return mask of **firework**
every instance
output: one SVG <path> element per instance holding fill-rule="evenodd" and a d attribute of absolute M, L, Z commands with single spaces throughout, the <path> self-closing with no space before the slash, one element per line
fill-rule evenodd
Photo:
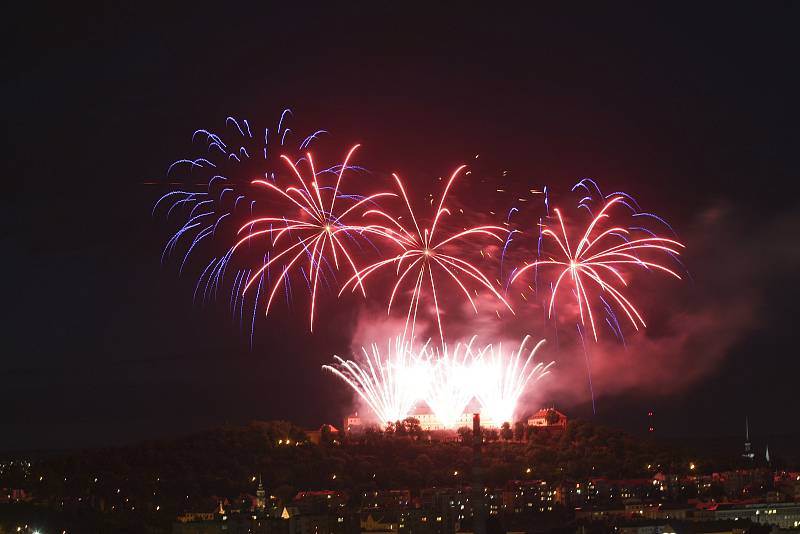
<path fill-rule="evenodd" d="M 611 306 L 601 295 L 607 295 L 616 306 L 623 311 L 636 330 L 647 325 L 635 305 L 624 295 L 623 290 L 629 284 L 623 274 L 626 267 L 638 267 L 663 271 L 679 279 L 681 275 L 652 258 L 660 254 L 676 256 L 684 245 L 675 240 L 661 237 L 647 231 L 651 237 L 636 238 L 632 233 L 640 228 L 625 228 L 608 224 L 611 219 L 610 211 L 616 204 L 631 207 L 626 201 L 626 195 L 620 193 L 604 198 L 603 206 L 590 222 L 576 244 L 570 241 L 560 209 L 553 209 L 560 231 L 554 231 L 549 227 L 544 227 L 541 231 L 542 238 L 547 238 L 556 244 L 557 254 L 544 260 L 537 260 L 517 270 L 511 280 L 512 284 L 527 271 L 542 266 L 556 266 L 560 271 L 553 286 L 548 308 L 548 316 L 552 316 L 554 304 L 567 276 L 572 285 L 582 325 L 588 322 L 596 341 L 597 333 L 590 295 L 586 284 L 597 286 L 601 291 L 599 296 L 607 309 Z M 585 202 L 589 197 L 584 197 L 579 205 L 588 208 Z"/>
<path fill-rule="evenodd" d="M 417 312 L 424 288 L 429 286 L 441 341 L 444 345 L 444 336 L 436 280 L 441 274 L 455 281 L 477 314 L 477 307 L 467 287 L 469 281 L 487 290 L 514 313 L 507 301 L 495 288 L 490 280 L 479 268 L 462 257 L 457 245 L 468 237 L 481 236 L 503 243 L 502 234 L 508 232 L 505 228 L 489 225 L 469 227 L 459 232 L 439 236 L 445 232 L 438 227 L 443 215 L 451 214 L 444 203 L 454 181 L 465 166 L 460 166 L 450 177 L 445 186 L 430 228 L 420 226 L 401 180 L 397 174 L 393 175 L 411 218 L 413 229 L 409 230 L 399 222 L 399 218 L 381 209 L 369 209 L 364 215 L 374 215 L 388 222 L 382 231 L 403 249 L 396 255 L 372 264 L 355 273 L 343 286 L 342 292 L 350 285 L 353 290 L 372 274 L 384 268 L 393 266 L 397 277 L 388 300 L 387 315 L 390 311 L 401 285 L 408 280 L 411 285 L 411 296 L 407 314 L 404 336 L 414 337 Z M 462 274 L 466 280 L 458 279 Z"/>
<path fill-rule="evenodd" d="M 473 368 L 475 357 L 472 346 L 476 338 L 475 336 L 466 343 L 456 343 L 454 348 L 445 344 L 440 348 L 432 349 L 423 357 L 419 359 L 419 365 L 425 369 L 425 374 L 430 377 L 425 394 L 424 400 L 435 415 L 441 425 L 447 428 L 454 428 L 470 401 L 475 397 L 476 383 L 476 377 Z"/>
<path fill-rule="evenodd" d="M 251 183 L 254 175 L 274 182 L 281 161 L 279 152 L 307 149 L 326 130 L 318 130 L 297 140 L 291 129 L 287 127 L 292 110 L 287 109 L 282 112 L 275 128 L 257 128 L 246 119 L 227 117 L 224 129 L 216 132 L 208 129 L 197 129 L 192 136 L 193 146 L 200 145 L 200 152 L 195 156 L 176 160 L 167 169 L 167 179 L 174 188 L 162 196 L 154 203 L 153 214 L 160 213 L 169 221 L 179 219 L 179 226 L 167 241 L 162 254 L 162 262 L 172 255 L 179 254 L 179 273 L 183 273 L 191 257 L 206 255 L 204 266 L 196 282 L 192 298 L 203 303 L 217 298 L 220 293 L 224 296 L 230 295 L 230 312 L 243 323 L 246 302 L 240 290 L 244 280 L 249 279 L 253 271 L 231 264 L 232 254 L 230 243 L 236 236 L 242 220 L 250 218 L 262 202 L 256 199 Z M 247 308 L 251 311 L 250 334 L 252 343 L 258 297 Z M 259 280 L 259 291 L 265 282 L 262 276 Z M 340 169 L 334 167 L 325 171 L 334 173 Z M 286 295 L 288 300 L 290 291 L 287 284 Z M 224 248 L 219 249 L 219 242 L 224 243 Z"/>
<path fill-rule="evenodd" d="M 182 272 L 190 256 L 203 241 L 212 240 L 224 233 L 226 229 L 239 226 L 231 226 L 231 222 L 246 214 L 252 215 L 256 202 L 252 197 L 250 185 L 254 174 L 262 175 L 267 179 L 274 181 L 279 160 L 273 147 L 285 151 L 290 140 L 290 129 L 285 126 L 291 111 L 287 109 L 281 114 L 276 130 L 252 128 L 248 120 L 227 117 L 223 134 L 206 129 L 197 129 L 192 136 L 193 143 L 202 143 L 202 156 L 178 159 L 170 165 L 167 171 L 168 179 L 179 179 L 180 189 L 169 191 L 157 200 L 153 208 L 153 214 L 160 209 L 164 209 L 167 220 L 174 215 L 184 217 L 179 229 L 169 238 L 162 254 L 162 261 L 176 250 L 182 241 L 187 244 L 179 266 Z M 299 145 L 301 149 L 308 147 L 325 130 L 319 130 L 301 140 Z"/>
<path fill-rule="evenodd" d="M 283 156 L 298 184 L 282 188 L 267 180 L 254 180 L 253 184 L 264 188 L 285 202 L 288 208 L 298 214 L 294 217 L 278 216 L 257 217 L 246 222 L 239 229 L 240 238 L 232 248 L 232 253 L 257 237 L 267 237 L 273 255 L 249 276 L 240 292 L 245 293 L 261 276 L 264 272 L 277 262 L 282 266 L 280 275 L 269 292 L 265 314 L 269 313 L 274 298 L 290 271 L 304 259 L 308 260 L 308 279 L 310 287 L 310 329 L 313 331 L 318 284 L 323 268 L 333 266 L 337 272 L 342 262 L 354 272 L 358 282 L 356 286 L 364 290 L 355 264 L 349 249 L 354 239 L 367 233 L 394 239 L 380 226 L 347 224 L 347 219 L 364 206 L 374 204 L 380 197 L 397 196 L 393 193 L 382 192 L 363 197 L 340 194 L 340 188 L 344 172 L 348 167 L 348 162 L 359 145 L 355 145 L 349 151 L 340 167 L 334 186 L 322 187 L 319 181 L 320 173 L 316 172 L 312 155 L 309 151 L 305 157 L 309 173 L 308 179 L 304 179 L 299 166 Z M 346 206 L 337 212 L 337 198 Z"/>
<path fill-rule="evenodd" d="M 440 428 L 455 429 L 471 401 L 478 401 L 489 425 L 498 426 L 504 422 L 511 422 L 517 411 L 519 401 L 532 382 L 548 374 L 551 364 L 534 363 L 535 356 L 544 339 L 529 350 L 527 346 L 530 336 L 525 337 L 517 350 L 505 355 L 500 344 L 490 344 L 477 351 L 474 347 L 477 336 L 473 336 L 468 342 L 434 347 L 428 342 L 416 349 L 402 335 L 390 340 L 386 353 L 382 356 L 377 345 L 362 349 L 361 362 L 334 357 L 336 364 L 322 366 L 345 381 L 371 409 L 380 422 L 385 423 L 406 419 L 417 402 L 424 401 L 435 415 Z"/>
<path fill-rule="evenodd" d="M 323 369 L 331 372 L 346 382 L 371 409 L 382 424 L 400 421 L 406 418 L 417 400 L 422 397 L 427 389 L 428 378 L 420 361 L 419 353 L 425 353 L 427 345 L 422 347 L 419 352 L 413 352 L 410 343 L 398 337 L 388 342 L 386 353 L 382 356 L 377 344 L 372 344 L 369 350 L 362 348 L 362 363 L 334 356 L 335 365 L 324 365 Z"/>
<path fill-rule="evenodd" d="M 488 345 L 479 351 L 472 365 L 472 371 L 476 395 L 482 407 L 482 412 L 496 427 L 505 422 L 512 422 L 519 400 L 528 387 L 530 381 L 534 379 L 538 380 L 549 373 L 549 368 L 554 362 L 547 363 L 533 363 L 536 352 L 544 344 L 545 340 L 541 340 L 528 351 L 526 346 L 531 336 L 526 336 L 520 344 L 518 349 L 507 355 L 503 353 L 502 344 Z"/>

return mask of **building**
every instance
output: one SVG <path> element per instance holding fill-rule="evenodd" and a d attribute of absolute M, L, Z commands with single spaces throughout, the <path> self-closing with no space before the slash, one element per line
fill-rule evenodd
<path fill-rule="evenodd" d="M 662 523 L 649 524 L 648 523 L 632 525 L 620 526 L 617 529 L 619 534 L 675 534 L 675 529 L 668 524 Z"/>
<path fill-rule="evenodd" d="M 365 428 L 362 418 L 358 415 L 358 411 L 344 418 L 343 427 L 346 432 L 350 432 L 357 433 L 363 432 Z"/>
<path fill-rule="evenodd" d="M 783 472 L 774 477 L 774 486 L 789 500 L 800 502 L 800 472 Z"/>
<path fill-rule="evenodd" d="M 748 520 L 754 523 L 776 526 L 782 528 L 795 528 L 800 527 L 800 503 L 759 503 L 743 504 L 725 503 L 715 505 L 707 509 L 711 518 L 718 520 L 733 520 L 737 521 Z"/>
<path fill-rule="evenodd" d="M 261 475 L 259 475 L 259 480 L 256 493 L 255 507 L 256 511 L 263 514 L 266 508 L 266 493 L 262 481 Z"/>
<path fill-rule="evenodd" d="M 369 492 L 365 492 L 362 497 L 361 508 L 365 510 L 375 509 L 392 510 L 400 509 L 408 507 L 411 503 L 411 491 L 407 490 L 377 490 Z"/>
<path fill-rule="evenodd" d="M 371 510 L 362 514 L 360 522 L 360 526 L 361 532 L 398 532 L 400 523 L 400 514 L 394 510 Z"/>
<path fill-rule="evenodd" d="M 0 503 L 25 502 L 32 500 L 32 496 L 27 492 L 23 489 L 11 488 L 2 488 L 0 491 Z"/>
<path fill-rule="evenodd" d="M 567 416 L 553 407 L 541 409 L 528 418 L 527 422 L 529 426 L 544 428 L 565 429 L 568 421 Z"/>
<path fill-rule="evenodd" d="M 668 520 L 694 520 L 696 508 L 690 505 L 678 504 L 662 503 L 658 505 L 650 507 L 644 511 L 644 516 L 649 519 Z"/>
<path fill-rule="evenodd" d="M 771 489 L 774 482 L 774 477 L 771 470 L 763 468 L 755 468 L 753 469 L 742 469 L 730 471 L 726 471 L 712 474 L 711 484 L 722 489 L 725 495 L 731 498 L 751 498 L 755 495 L 760 495 Z"/>
<path fill-rule="evenodd" d="M 329 433 L 334 439 L 338 436 L 338 431 L 333 425 L 327 424 L 323 424 L 319 430 L 309 430 L 305 431 L 309 441 L 315 444 L 320 444 L 322 438 L 323 432 Z"/>
<path fill-rule="evenodd" d="M 754 460 L 755 454 L 752 448 L 749 436 L 749 421 L 747 416 L 745 421 L 746 425 L 746 433 L 744 445 L 744 451 L 742 457 L 750 460 Z"/>
<path fill-rule="evenodd" d="M 601 521 L 614 521 L 624 519 L 629 516 L 624 506 L 619 505 L 617 506 L 599 506 L 577 507 L 574 511 L 576 520 Z"/>
<path fill-rule="evenodd" d="M 446 428 L 438 419 L 435 414 L 428 412 L 421 412 L 410 415 L 414 418 L 418 420 L 422 429 L 426 431 L 445 430 Z"/>
<path fill-rule="evenodd" d="M 187 523 L 203 521 L 210 521 L 214 520 L 215 512 L 185 512 L 177 517 L 177 521 L 180 523 Z"/>
<path fill-rule="evenodd" d="M 337 513 L 345 508 L 347 501 L 347 494 L 340 491 L 323 490 L 319 491 L 302 491 L 297 494 L 292 501 L 292 508 L 296 508 L 300 514 L 319 514 L 336 511 Z"/>
<path fill-rule="evenodd" d="M 466 518 L 471 518 L 473 512 L 470 497 L 470 487 L 445 488 L 439 487 L 437 488 L 426 488 L 421 490 L 420 495 L 420 500 L 421 504 L 424 508 L 431 509 L 446 514 L 454 515 L 456 520 L 460 521 Z"/>
<path fill-rule="evenodd" d="M 417 420 L 423 431 L 454 431 L 460 428 L 472 428 L 473 416 L 476 412 L 481 414 L 481 424 L 483 428 L 498 429 L 502 427 L 503 421 L 495 421 L 481 412 L 481 407 L 477 400 L 473 398 L 466 406 L 463 413 L 449 426 L 444 425 L 426 403 L 420 402 L 412 409 L 408 416 Z M 363 418 L 356 412 L 344 418 L 343 427 L 346 432 L 358 434 L 369 427 L 378 425 L 382 428 L 386 424 L 380 424 L 376 421 Z M 317 431 L 306 431 L 310 441 L 315 442 L 318 438 L 314 435 Z M 566 426 L 566 416 L 559 412 L 557 413 L 562 417 Z M 509 425 L 514 422 L 508 421 Z"/>
<path fill-rule="evenodd" d="M 439 512 L 420 508 L 411 508 L 401 513 L 398 528 L 399 532 L 411 534 L 449 534 L 455 532 L 457 524 L 453 523 L 450 517 Z"/>
<path fill-rule="evenodd" d="M 441 422 L 426 403 L 422 402 L 418 403 L 411 411 L 409 417 L 419 420 L 421 429 L 425 431 L 453 431 L 463 427 L 472 428 L 474 414 L 477 413 L 481 415 L 481 423 L 483 428 L 500 428 L 503 422 L 496 422 L 481 413 L 481 406 L 474 397 L 465 407 L 463 412 L 451 425 L 447 426 Z"/>
<path fill-rule="evenodd" d="M 287 534 L 354 534 L 360 531 L 360 524 L 358 516 L 342 512 L 338 514 L 304 514 L 288 517 L 289 529 Z"/>
<path fill-rule="evenodd" d="M 608 479 L 600 477 L 595 477 L 583 482 L 565 483 L 553 495 L 564 505 L 574 507 L 587 507 L 605 505 L 636 504 L 661 497 L 661 484 L 650 479 Z"/>
<path fill-rule="evenodd" d="M 420 427 L 425 431 L 430 431 L 453 430 L 465 427 L 469 428 L 472 426 L 473 416 L 476 411 L 472 410 L 468 410 L 461 414 L 450 428 L 441 423 L 435 414 L 427 411 L 421 411 L 410 416 L 416 419 L 420 422 Z M 501 425 L 496 425 L 493 421 L 482 416 L 482 426 L 485 428 L 499 428 Z"/>
<path fill-rule="evenodd" d="M 255 513 L 226 512 L 221 508 L 217 512 L 203 513 L 185 513 L 178 517 L 172 528 L 173 534 L 356 534 L 361 531 L 357 515 L 343 510 L 332 510 L 320 513 L 303 513 L 298 507 L 285 507 L 279 517 L 260 516 Z"/>
<path fill-rule="evenodd" d="M 172 529 L 173 534 L 265 534 L 291 534 L 288 522 L 280 519 L 261 516 L 255 513 L 243 513 L 239 511 L 225 510 L 221 501 L 218 508 L 215 512 L 186 512 L 177 517 Z"/>
<path fill-rule="evenodd" d="M 553 511 L 553 507 L 558 501 L 558 491 L 543 480 L 533 480 L 531 481 L 511 481 L 507 483 L 503 495 L 503 503 L 504 509 L 508 512 L 516 514 L 529 513 L 541 513 Z"/>

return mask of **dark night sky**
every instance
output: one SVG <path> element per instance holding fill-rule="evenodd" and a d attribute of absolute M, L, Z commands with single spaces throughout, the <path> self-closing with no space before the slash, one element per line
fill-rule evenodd
<path fill-rule="evenodd" d="M 166 228 L 149 214 L 152 204 L 162 190 L 142 183 L 162 179 L 168 163 L 188 152 L 190 133 L 200 127 L 221 127 L 229 114 L 270 122 L 288 105 L 303 123 L 332 130 L 336 148 L 362 141 L 366 166 L 422 179 L 447 171 L 479 152 L 539 184 L 566 187 L 585 175 L 599 179 L 610 190 L 623 188 L 672 221 L 689 243 L 724 243 L 691 251 L 686 262 L 695 275 L 694 298 L 672 298 L 674 313 L 733 302 L 747 311 L 746 319 L 707 333 L 725 340 L 700 377 L 676 389 L 598 391 L 598 420 L 641 431 L 645 410 L 655 408 L 660 432 L 670 435 L 739 435 L 745 413 L 761 438 L 789 431 L 787 417 L 797 413 L 798 356 L 796 346 L 800 217 L 798 196 L 798 4 L 776 2 L 741 10 L 726 6 L 599 9 L 574 6 L 573 12 L 551 12 L 551 8 L 478 10 L 459 4 L 434 9 L 395 3 L 379 12 L 369 6 L 317 9 L 304 2 L 292 10 L 263 3 L 258 9 L 228 6 L 143 9 L 38 8 L 6 18 L 2 32 L 15 41 L 3 48 L 1 90 L 6 130 L 3 208 L 3 346 L 0 373 L 0 450 L 103 445 L 171 435 L 254 418 L 287 418 L 308 426 L 340 420 L 350 395 L 318 368 L 332 353 L 347 353 L 355 312 L 331 308 L 339 317 L 308 336 L 302 312 L 262 321 L 252 353 L 223 310 L 191 307 L 192 284 L 158 262 Z M 681 356 L 683 363 L 705 358 L 702 342 Z M 568 413 L 592 416 L 586 399 L 569 406 Z"/>

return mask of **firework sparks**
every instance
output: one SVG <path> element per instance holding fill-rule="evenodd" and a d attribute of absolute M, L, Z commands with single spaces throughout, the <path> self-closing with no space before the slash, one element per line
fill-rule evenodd
<path fill-rule="evenodd" d="M 475 302 L 467 287 L 468 281 L 486 289 L 508 308 L 513 313 L 510 305 L 494 286 L 490 279 L 475 265 L 464 259 L 454 246 L 470 237 L 487 237 L 502 244 L 505 240 L 501 236 L 509 231 L 502 227 L 487 225 L 470 227 L 456 233 L 440 235 L 444 232 L 439 226 L 443 215 L 450 215 L 450 210 L 444 205 L 453 182 L 465 166 L 461 166 L 453 172 L 446 184 L 430 227 L 421 227 L 409 200 L 402 182 L 397 173 L 393 175 L 411 218 L 413 229 L 409 230 L 400 223 L 399 218 L 381 209 L 368 210 L 365 214 L 371 214 L 388 221 L 387 226 L 382 228 L 383 235 L 390 238 L 403 249 L 399 254 L 372 264 L 355 273 L 343 286 L 342 292 L 350 285 L 353 290 L 371 275 L 385 267 L 393 266 L 397 277 L 391 292 L 387 309 L 388 315 L 403 283 L 408 280 L 411 284 L 411 294 L 403 337 L 414 338 L 417 313 L 424 288 L 429 287 L 437 322 L 440 339 L 444 345 L 444 335 L 436 279 L 441 275 L 445 275 L 455 282 L 477 313 Z M 466 276 L 463 281 L 459 275 Z"/>
<path fill-rule="evenodd" d="M 197 129 L 192 136 L 192 142 L 202 142 L 205 149 L 199 157 L 178 159 L 169 166 L 167 176 L 173 180 L 180 171 L 185 171 L 181 189 L 169 191 L 157 200 L 153 208 L 153 214 L 160 208 L 165 207 L 167 218 L 180 211 L 185 218 L 181 226 L 169 239 L 162 255 L 162 260 L 175 251 L 181 239 L 189 243 L 179 265 L 182 272 L 192 252 L 205 240 L 211 240 L 218 236 L 231 220 L 245 213 L 252 213 L 255 203 L 249 194 L 251 178 L 250 168 L 258 168 L 265 178 L 274 181 L 277 160 L 274 156 L 273 144 L 284 150 L 290 130 L 285 124 L 291 111 L 287 109 L 281 114 L 276 131 L 265 128 L 262 132 L 252 127 L 248 120 L 229 117 L 225 120 L 226 132 L 221 134 L 205 129 Z M 303 139 L 299 146 L 305 148 L 320 135 L 327 132 L 319 130 Z"/>
<path fill-rule="evenodd" d="M 556 208 L 554 212 L 560 228 L 560 234 L 548 227 L 542 229 L 541 236 L 555 242 L 560 259 L 551 256 L 545 260 L 538 260 L 519 269 L 512 278 L 512 283 L 527 271 L 542 266 L 555 266 L 561 269 L 553 287 L 548 309 L 548 316 L 552 315 L 554 305 L 563 281 L 569 276 L 578 306 L 581 324 L 589 323 L 595 340 L 597 335 L 590 297 L 586 287 L 587 282 L 591 282 L 610 298 L 625 314 L 636 330 L 647 325 L 636 307 L 623 293 L 621 288 L 627 287 L 628 283 L 622 273 L 623 268 L 634 266 L 663 271 L 681 280 L 680 275 L 657 261 L 642 257 L 658 254 L 677 256 L 684 245 L 675 240 L 659 237 L 651 233 L 652 237 L 632 238 L 632 229 L 615 226 L 606 227 L 604 223 L 611 219 L 610 210 L 615 204 L 627 205 L 624 195 L 614 195 L 607 199 L 598 213 L 591 221 L 577 244 L 571 243 L 560 210 Z M 584 198 L 580 204 L 585 207 Z"/>
<path fill-rule="evenodd" d="M 417 402 L 424 401 L 435 415 L 438 428 L 455 429 L 470 402 L 477 398 L 488 425 L 499 426 L 504 422 L 511 422 L 518 409 L 520 399 L 533 382 L 548 374 L 551 364 L 534 363 L 535 354 L 545 340 L 528 349 L 529 335 L 523 339 L 518 349 L 507 355 L 503 353 L 501 344 L 490 344 L 478 350 L 473 349 L 477 335 L 467 342 L 439 348 L 426 343 L 417 349 L 399 336 L 389 341 L 387 353 L 383 357 L 375 343 L 369 349 L 363 348 L 361 362 L 334 357 L 336 364 L 323 366 L 347 383 L 369 407 L 382 424 L 406 419 Z"/>
<path fill-rule="evenodd" d="M 476 379 L 473 366 L 475 358 L 472 348 L 475 338 L 474 336 L 468 343 L 457 343 L 452 350 L 448 345 L 443 345 L 441 349 L 431 350 L 425 357 L 418 360 L 418 365 L 422 366 L 425 370 L 424 374 L 430 377 L 424 398 L 425 401 L 436 416 L 440 424 L 446 428 L 454 428 L 469 402 L 475 397 Z"/>
<path fill-rule="evenodd" d="M 321 187 L 310 151 L 305 158 L 311 175 L 305 180 L 298 166 L 286 156 L 282 156 L 299 184 L 282 189 L 269 180 L 255 179 L 252 184 L 262 187 L 275 194 L 298 214 L 293 218 L 271 216 L 254 218 L 243 224 L 238 233 L 241 237 L 232 248 L 231 253 L 258 236 L 269 237 L 273 255 L 250 275 L 241 291 L 243 295 L 274 263 L 281 265 L 281 273 L 268 294 L 265 314 L 269 312 L 276 294 L 294 267 L 300 267 L 302 260 L 308 259 L 307 272 L 302 270 L 310 289 L 310 328 L 313 332 L 318 285 L 323 268 L 332 265 L 338 271 L 342 262 L 355 272 L 356 286 L 365 289 L 349 248 L 352 240 L 367 233 L 395 239 L 379 226 L 352 225 L 346 223 L 348 217 L 358 210 L 382 197 L 397 196 L 393 193 L 383 192 L 359 198 L 339 193 L 344 172 L 348 167 L 348 162 L 359 145 L 355 145 L 350 149 L 339 168 L 338 176 L 334 186 Z M 341 198 L 347 204 L 345 209 L 337 212 L 336 201 Z"/>
<path fill-rule="evenodd" d="M 525 336 L 518 349 L 507 355 L 503 353 L 502 345 L 488 345 L 479 351 L 472 366 L 476 388 L 475 389 L 477 397 L 482 406 L 482 411 L 496 427 L 505 422 L 512 423 L 519 400 L 533 378 L 538 380 L 549 373 L 549 368 L 553 363 L 534 363 L 535 354 L 546 341 L 541 340 L 528 351 L 526 346 L 531 336 Z"/>
<path fill-rule="evenodd" d="M 232 253 L 229 247 L 242 220 L 252 217 L 257 205 L 251 181 L 255 174 L 274 182 L 281 159 L 277 155 L 282 151 L 304 150 L 327 131 L 319 130 L 296 140 L 294 133 L 287 125 L 292 111 L 286 108 L 281 114 L 275 128 L 257 128 L 246 119 L 226 117 L 224 130 L 197 129 L 192 136 L 193 145 L 201 145 L 200 153 L 174 161 L 167 170 L 167 178 L 172 186 L 180 185 L 162 195 L 153 205 L 153 215 L 159 212 L 168 220 L 180 219 L 179 226 L 167 241 L 162 254 L 162 262 L 175 253 L 179 256 L 179 273 L 184 273 L 192 257 L 207 255 L 193 292 L 193 300 L 205 304 L 208 299 L 215 300 L 224 286 L 230 286 L 230 291 L 221 291 L 223 295 L 230 294 L 229 308 L 239 310 L 234 314 L 244 326 L 245 297 L 237 290 L 248 271 L 231 265 Z M 252 313 L 250 324 L 250 342 L 252 347 L 255 324 L 255 315 L 259 298 L 254 298 L 247 306 L 248 313 Z M 225 252 L 221 253 L 217 250 L 218 242 L 225 243 Z M 339 169 L 334 167 L 325 171 L 335 173 Z M 287 301 L 291 289 L 286 285 Z M 258 285 L 262 285 L 263 272 Z"/>
<path fill-rule="evenodd" d="M 427 376 L 424 372 L 424 367 L 420 365 L 419 353 L 413 351 L 410 343 L 399 337 L 389 341 L 386 353 L 382 356 L 377 344 L 372 344 L 369 350 L 362 348 L 363 357 L 361 363 L 334 356 L 336 365 L 324 365 L 323 369 L 331 372 L 346 382 L 370 408 L 382 424 L 401 421 L 408 416 L 415 403 L 427 389 Z M 423 346 L 419 352 L 424 353 L 428 346 Z"/>

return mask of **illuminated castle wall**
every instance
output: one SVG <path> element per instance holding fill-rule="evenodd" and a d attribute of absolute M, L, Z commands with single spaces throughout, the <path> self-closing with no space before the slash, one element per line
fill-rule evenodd
<path fill-rule="evenodd" d="M 435 414 L 429 411 L 426 405 L 416 413 L 412 413 L 408 416 L 418 420 L 422 429 L 426 431 L 451 430 L 455 430 L 462 427 L 471 427 L 473 423 L 473 415 L 481 410 L 468 409 L 458 418 L 454 426 L 449 428 L 443 425 L 438 419 Z M 357 412 L 350 415 L 345 418 L 343 428 L 347 431 L 357 431 L 372 423 L 369 419 L 362 419 Z M 482 416 L 482 426 L 488 428 L 499 428 L 502 423 L 496 424 L 490 419 Z"/>

